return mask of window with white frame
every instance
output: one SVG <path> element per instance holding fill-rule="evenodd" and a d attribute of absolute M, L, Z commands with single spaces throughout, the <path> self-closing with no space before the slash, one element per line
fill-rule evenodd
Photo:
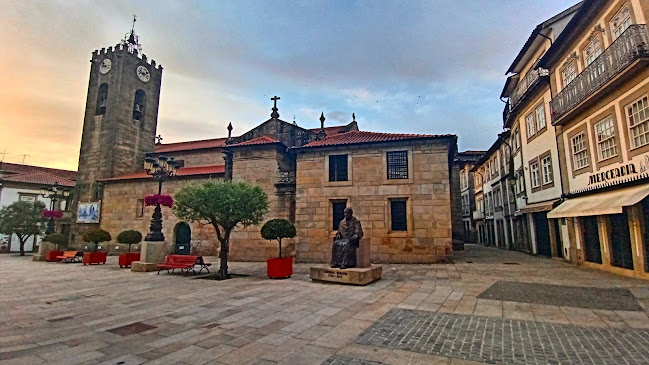
<path fill-rule="evenodd" d="M 540 104 L 540 105 L 536 107 L 535 111 L 536 123 L 536 130 L 537 132 L 543 129 L 546 125 L 546 121 L 544 104 Z"/>
<path fill-rule="evenodd" d="M 552 172 L 551 157 L 552 156 L 548 155 L 542 158 L 541 157 L 542 179 L 542 183 L 545 185 L 553 182 Z"/>
<path fill-rule="evenodd" d="M 594 37 L 589 44 L 585 47 L 583 52 L 586 66 L 590 65 L 602 52 L 600 39 L 598 37 Z"/>
<path fill-rule="evenodd" d="M 577 75 L 577 67 L 576 62 L 577 61 L 573 60 L 572 61 L 568 63 L 562 72 L 563 85 L 564 87 L 568 85 L 571 81 L 575 79 Z"/>
<path fill-rule="evenodd" d="M 536 132 L 535 128 L 534 115 L 535 114 L 531 113 L 530 114 L 526 116 L 525 121 L 526 119 L 527 137 L 528 139 L 532 137 L 535 133 Z"/>
<path fill-rule="evenodd" d="M 612 116 L 608 116 L 603 120 L 595 124 L 595 126 L 598 154 L 599 160 L 605 160 L 609 158 L 617 156 L 616 142 L 614 137 L 615 133 L 613 120 Z"/>
<path fill-rule="evenodd" d="M 466 171 L 463 170 L 461 173 L 460 181 L 460 185 L 461 189 L 464 189 L 465 187 L 465 183 Z"/>
<path fill-rule="evenodd" d="M 519 146 L 519 130 L 517 129 L 513 131 L 512 136 L 512 150 L 514 153 L 518 150 Z"/>
<path fill-rule="evenodd" d="M 585 137 L 585 132 L 582 131 L 576 135 L 571 138 L 572 149 L 574 164 L 574 170 L 578 170 L 585 167 L 589 165 L 588 157 L 588 153 L 586 148 Z"/>
<path fill-rule="evenodd" d="M 631 137 L 631 148 L 637 148 L 649 144 L 649 97 L 646 95 L 631 103 L 626 107 Z"/>
<path fill-rule="evenodd" d="M 525 192 L 525 179 L 522 168 L 521 170 L 518 171 L 517 176 L 517 193 L 520 193 L 518 194 Z"/>
<path fill-rule="evenodd" d="M 610 21 L 611 32 L 615 40 L 631 25 L 631 18 L 629 9 L 626 3 Z"/>
<path fill-rule="evenodd" d="M 539 187 L 540 185 L 539 170 L 539 166 L 538 161 L 535 161 L 530 163 L 530 170 L 531 184 L 533 188 Z"/>

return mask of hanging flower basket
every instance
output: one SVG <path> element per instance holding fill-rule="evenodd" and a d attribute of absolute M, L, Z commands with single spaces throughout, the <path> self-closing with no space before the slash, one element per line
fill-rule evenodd
<path fill-rule="evenodd" d="M 158 204 L 162 206 L 166 206 L 167 207 L 172 208 L 173 204 L 173 198 L 169 195 L 159 195 L 155 194 L 157 195 L 149 195 L 145 197 L 144 202 L 146 206 L 154 206 Z"/>
<path fill-rule="evenodd" d="M 54 219 L 61 219 L 63 216 L 63 212 L 60 210 L 50 210 L 46 209 L 42 211 L 42 216 L 47 219 L 53 218 Z"/>

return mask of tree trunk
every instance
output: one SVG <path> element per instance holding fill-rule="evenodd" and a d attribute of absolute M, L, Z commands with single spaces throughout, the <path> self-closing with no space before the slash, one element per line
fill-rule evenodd
<path fill-rule="evenodd" d="M 25 253 L 24 246 L 26 242 L 28 237 L 23 239 L 21 236 L 18 236 L 20 244 L 19 245 L 20 256 L 25 256 Z"/>
<path fill-rule="evenodd" d="M 282 248 L 281 243 L 281 239 L 277 240 L 279 241 L 279 258 L 282 258 L 282 254 L 281 249 Z"/>
<path fill-rule="evenodd" d="M 219 276 L 224 279 L 229 279 L 228 268 L 228 261 L 229 245 L 230 231 L 226 230 L 224 234 L 223 240 L 221 241 L 220 260 Z"/>

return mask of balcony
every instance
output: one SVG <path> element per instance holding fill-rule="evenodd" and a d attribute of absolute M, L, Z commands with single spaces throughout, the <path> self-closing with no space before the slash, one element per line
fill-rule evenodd
<path fill-rule="evenodd" d="M 584 101 L 619 75 L 638 59 L 649 59 L 647 25 L 631 25 L 598 57 L 550 101 L 552 123 L 556 124 L 564 117 L 577 108 L 585 105 Z"/>
<path fill-rule="evenodd" d="M 482 211 L 476 210 L 477 211 L 473 211 L 473 219 L 476 220 L 480 220 L 484 219 L 484 215 Z"/>
<path fill-rule="evenodd" d="M 519 82 L 510 96 L 511 107 L 511 111 L 514 111 L 519 105 L 523 101 L 530 95 L 532 91 L 537 89 L 537 87 L 549 81 L 549 71 L 542 68 L 538 68 L 528 71 L 527 73 Z"/>
<path fill-rule="evenodd" d="M 512 114 L 510 102 L 511 101 L 507 100 L 503 112 L 503 124 L 505 128 L 511 127 L 510 126 L 509 119 L 515 115 L 513 112 Z"/>

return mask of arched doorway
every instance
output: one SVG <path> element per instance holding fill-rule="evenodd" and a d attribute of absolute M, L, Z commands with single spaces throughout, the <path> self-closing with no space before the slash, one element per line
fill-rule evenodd
<path fill-rule="evenodd" d="M 189 224 L 182 222 L 178 224 L 176 229 L 175 254 L 186 255 L 190 255 L 191 245 L 191 230 Z"/>

